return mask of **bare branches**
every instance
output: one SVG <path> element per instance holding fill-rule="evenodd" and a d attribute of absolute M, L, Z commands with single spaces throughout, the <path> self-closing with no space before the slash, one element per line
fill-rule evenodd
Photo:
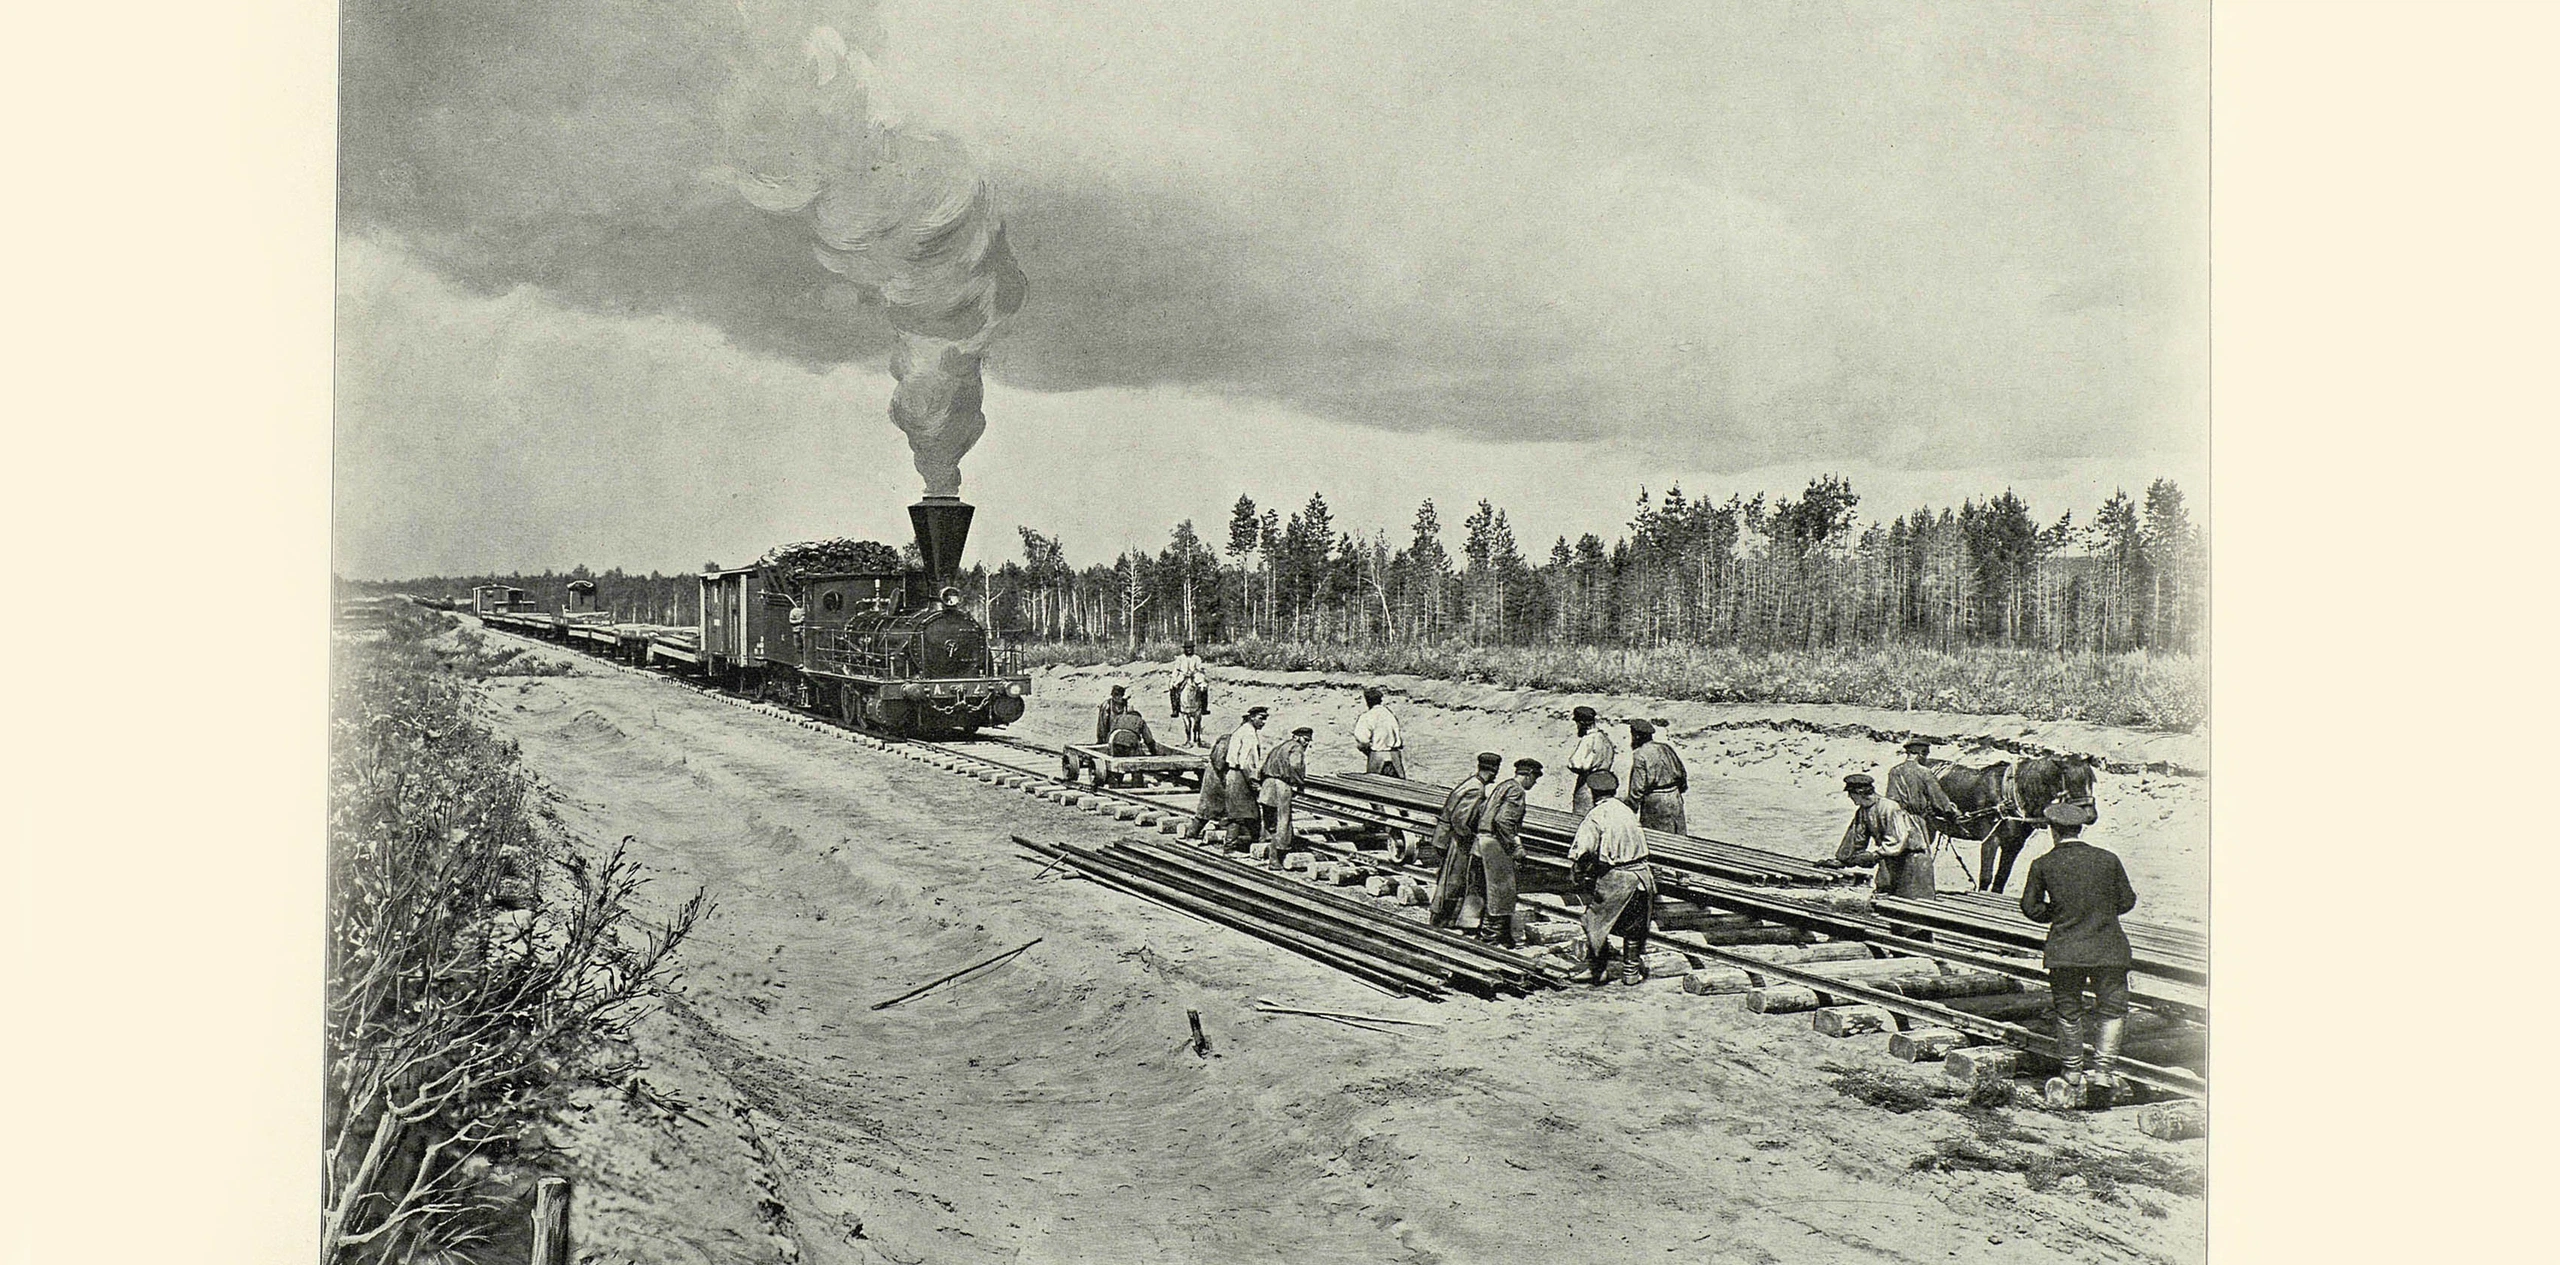
<path fill-rule="evenodd" d="M 377 661 L 355 665 L 338 685 L 332 764 L 330 951 L 328 957 L 324 1261 L 393 1260 L 421 1245 L 452 1245 L 470 1238 L 489 1203 L 479 1178 L 490 1160 L 520 1152 L 514 1140 L 578 1077 L 599 1069 L 672 972 L 672 956 L 708 908 L 699 892 L 658 923 L 640 917 L 646 878 L 622 846 L 595 860 L 537 828 L 530 787 L 512 748 L 477 723 L 477 697 L 426 653 L 394 635 Z"/>

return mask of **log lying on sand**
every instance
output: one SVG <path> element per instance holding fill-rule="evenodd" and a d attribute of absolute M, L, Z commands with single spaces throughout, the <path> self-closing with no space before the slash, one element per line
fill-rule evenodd
<path fill-rule="evenodd" d="M 1953 1049 L 1946 1054 L 1945 1073 L 1949 1080 L 1965 1085 L 1976 1085 L 1986 1081 L 2008 1079 L 2018 1072 L 2023 1052 L 2007 1046 L 1986 1045 Z"/>
<path fill-rule="evenodd" d="M 1847 1005 L 1822 1008 L 1813 1014 L 1813 1028 L 1819 1034 L 1832 1037 L 1843 1037 L 1894 1030 L 1894 1022 L 1891 1013 L 1874 1005 Z"/>
<path fill-rule="evenodd" d="M 2137 1115 L 2137 1127 L 2146 1135 L 2160 1140 L 2175 1141 L 2202 1137 L 2206 1135 L 2207 1115 L 2203 1104 L 2193 1100 L 2178 1100 L 2145 1107 Z"/>
<path fill-rule="evenodd" d="M 1810 944 L 1783 944 L 1738 946 L 1733 948 L 1734 955 L 1779 965 L 1794 965 L 1812 963 L 1873 961 L 1876 955 L 1866 946 L 1856 942 L 1825 942 Z"/>
<path fill-rule="evenodd" d="M 1942 1061 L 1951 1051 L 1966 1047 L 1968 1039 L 1965 1033 L 1945 1028 L 1924 1028 L 1891 1034 L 1888 1044 L 1888 1053 L 1895 1058 L 1909 1062 Z"/>
<path fill-rule="evenodd" d="M 1719 996 L 1749 993 L 1754 988 L 1747 973 L 1735 968 L 1713 966 L 1685 972 L 1682 977 L 1683 993 L 1702 996 Z"/>

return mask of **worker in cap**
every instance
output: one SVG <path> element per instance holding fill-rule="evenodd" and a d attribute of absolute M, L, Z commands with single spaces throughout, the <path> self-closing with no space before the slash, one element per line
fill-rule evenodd
<path fill-rule="evenodd" d="M 1445 928 L 1480 925 L 1482 897 L 1480 886 L 1469 900 L 1469 877 L 1483 822 L 1488 787 L 1500 773 L 1501 758 L 1498 753 L 1480 753 L 1475 771 L 1447 791 L 1432 842 L 1440 852 L 1440 871 L 1431 889 L 1430 925 Z"/>
<path fill-rule="evenodd" d="M 1280 869 L 1294 840 L 1293 808 L 1296 795 L 1303 790 L 1306 778 L 1305 756 L 1314 733 L 1312 726 L 1300 725 L 1265 757 L 1261 770 L 1258 801 L 1269 840 L 1268 860 L 1273 869 Z"/>
<path fill-rule="evenodd" d="M 1185 839 L 1203 839 L 1214 822 L 1224 831 L 1228 818 L 1224 807 L 1229 771 L 1227 757 L 1232 735 L 1222 734 L 1209 745 L 1200 783 L 1200 791 L 1194 818 L 1183 827 L 1181 837 Z"/>
<path fill-rule="evenodd" d="M 2114 1070 L 2121 1048 L 2129 1006 L 2128 977 L 2133 955 L 2119 919 L 2135 907 L 2137 898 L 2118 856 L 2081 839 L 2082 828 L 2094 821 L 2094 809 L 2076 800 L 2058 800 L 2044 808 L 2041 818 L 2053 837 L 2053 848 L 2030 863 L 2019 908 L 2028 919 L 2048 925 L 2044 953 L 2063 1075 L 2048 1087 L 2048 1097 L 2069 1105 L 2107 1106 L 2116 1088 Z M 2084 1042 L 2094 1045 L 2091 1075 L 2083 1081 Z M 2087 1025 L 2094 1011 L 2094 1033 Z"/>
<path fill-rule="evenodd" d="M 1888 771 L 1885 794 L 1909 814 L 1923 833 L 1925 850 L 1934 857 L 1943 828 L 1961 816 L 1961 812 L 1926 761 L 1931 745 L 1928 739 L 1915 736 L 1902 745 L 1907 758 Z"/>
<path fill-rule="evenodd" d="M 1224 807 L 1230 824 L 1230 845 L 1250 845 L 1259 840 L 1262 817 L 1258 792 L 1262 769 L 1270 753 L 1262 731 L 1270 713 L 1268 707 L 1256 706 L 1247 709 L 1236 729 L 1228 737 L 1227 763 L 1228 773 Z"/>
<path fill-rule="evenodd" d="M 1097 707 L 1094 745 L 1106 747 L 1110 744 L 1118 715 L 1127 708 L 1126 686 L 1116 684 L 1110 687 L 1107 698 Z M 1069 745 L 1061 748 L 1062 782 L 1075 782 L 1079 770 L 1087 760 Z"/>
<path fill-rule="evenodd" d="M 1834 865 L 1874 865 L 1873 887 L 1877 894 L 1917 899 L 1935 896 L 1934 864 L 1927 850 L 1927 834 L 1912 815 L 1891 799 L 1877 794 L 1875 779 L 1861 772 L 1844 778 L 1844 791 L 1856 807 L 1834 857 Z"/>
<path fill-rule="evenodd" d="M 1574 747 L 1566 762 L 1566 768 L 1574 779 L 1571 801 L 1572 810 L 1578 814 L 1587 813 L 1595 799 L 1589 779 L 1594 772 L 1612 771 L 1617 755 L 1615 745 L 1604 727 L 1598 725 L 1596 711 L 1588 706 L 1577 706 L 1571 712 L 1577 735 Z"/>
<path fill-rule="evenodd" d="M 1532 757 L 1513 761 L 1513 776 L 1490 784 L 1483 812 L 1484 828 L 1478 836 L 1474 863 L 1467 870 L 1468 890 L 1461 905 L 1481 908 L 1478 936 L 1496 947 L 1517 947 L 1518 874 L 1523 855 L 1522 831 L 1528 796 L 1542 776 L 1543 765 Z"/>
<path fill-rule="evenodd" d="M 1685 795 L 1687 781 L 1684 764 L 1668 744 L 1656 740 L 1657 726 L 1666 722 L 1637 719 L 1627 721 L 1631 737 L 1631 753 L 1623 798 L 1638 811 L 1643 827 L 1674 833 L 1685 833 Z"/>
<path fill-rule="evenodd" d="M 1115 757 L 1152 756 L 1163 754 L 1144 717 L 1134 705 L 1123 708 L 1113 719 L 1107 746 L 1110 753 Z"/>
<path fill-rule="evenodd" d="M 1386 705 L 1384 690 L 1371 685 L 1362 691 L 1366 709 L 1354 725 L 1352 737 L 1355 748 L 1364 756 L 1366 773 L 1405 778 L 1404 747 L 1399 717 Z"/>
<path fill-rule="evenodd" d="M 1575 889 L 1584 895 L 1583 918 L 1586 966 L 1578 981 L 1596 985 L 1606 981 L 1610 953 L 1608 936 L 1618 934 L 1624 945 L 1621 981 L 1632 986 L 1648 977 L 1644 961 L 1657 890 L 1646 834 L 1632 806 L 1614 794 L 1618 789 L 1615 775 L 1604 770 L 1589 778 L 1597 799 L 1578 827 L 1567 855 Z"/>

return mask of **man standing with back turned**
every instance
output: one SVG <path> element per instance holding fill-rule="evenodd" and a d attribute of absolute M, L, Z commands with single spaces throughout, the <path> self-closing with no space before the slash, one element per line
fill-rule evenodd
<path fill-rule="evenodd" d="M 1656 726 L 1652 721 L 1637 719 L 1627 722 L 1631 737 L 1630 767 L 1624 796 L 1629 806 L 1637 811 L 1643 828 L 1685 834 L 1685 793 L 1687 782 L 1684 764 L 1668 745 L 1655 740 Z"/>
<path fill-rule="evenodd" d="M 1593 776 L 1595 804 L 1582 821 L 1568 855 L 1574 887 L 1585 895 L 1583 921 L 1588 966 L 1577 982 L 1597 985 L 1605 981 L 1609 954 L 1607 938 L 1614 930 L 1625 944 L 1621 981 L 1632 986 L 1648 978 L 1643 960 L 1648 942 L 1657 883 L 1649 863 L 1649 844 L 1631 806 L 1612 795 L 1617 790 L 1615 775 L 1604 770 Z"/>
<path fill-rule="evenodd" d="M 2133 956 L 2118 918 L 2134 909 L 2137 898 L 2118 856 L 2081 840 L 2080 830 L 2094 818 L 2090 808 L 2075 801 L 2057 800 L 2043 811 L 2054 846 L 2030 864 L 2019 908 L 2028 919 L 2049 925 L 2044 952 L 2067 1099 L 2075 1105 L 2082 1100 L 2083 1041 L 2091 1035 L 2085 1026 L 2095 997 L 2094 1074 L 2087 1082 L 2091 1105 L 2104 1105 L 2113 1098 L 2115 1063 L 2121 1048 L 2129 1005 L 2128 976 Z"/>
<path fill-rule="evenodd" d="M 1403 778 L 1407 776 L 1404 764 L 1400 723 L 1394 712 L 1385 705 L 1383 690 L 1373 685 L 1363 690 L 1367 709 L 1355 724 L 1352 735 L 1355 746 L 1365 757 L 1367 773 Z"/>
<path fill-rule="evenodd" d="M 1578 734 L 1575 745 L 1565 767 L 1575 777 L 1570 809 L 1577 815 L 1587 814 L 1596 800 L 1590 785 L 1591 775 L 1597 772 L 1612 772 L 1616 755 L 1615 746 L 1605 729 L 1598 724 L 1595 710 L 1588 706 L 1576 706 L 1571 713 Z"/>

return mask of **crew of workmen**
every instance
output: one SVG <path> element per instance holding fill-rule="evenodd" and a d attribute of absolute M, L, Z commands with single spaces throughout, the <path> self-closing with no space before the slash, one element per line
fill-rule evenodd
<path fill-rule="evenodd" d="M 1574 733 L 1564 763 L 1576 832 L 1564 858 L 1582 915 L 1584 951 L 1578 981 L 1596 985 L 1612 978 L 1640 984 L 1658 891 L 1650 860 L 1648 832 L 1687 833 L 1688 772 L 1659 718 L 1629 718 L 1624 778 L 1610 729 L 1591 706 L 1570 711 Z M 2123 1035 L 2130 953 L 2118 919 L 2135 904 L 2121 861 L 2079 837 L 2095 815 L 2092 797 L 2059 798 L 2032 814 L 2033 826 L 2050 831 L 2055 847 L 2030 866 L 2020 912 L 2050 926 L 2046 954 L 2064 1076 L 2074 1093 L 2102 1097 L 2111 1087 Z M 1484 751 L 1472 771 L 1447 787 L 1427 842 L 1440 867 L 1427 900 L 1429 924 L 1510 950 L 1523 942 L 1520 896 L 1528 799 L 1546 773 L 1539 758 L 1514 758 Z M 1207 746 L 1195 813 L 1181 834 L 1253 851 L 1277 869 L 1297 842 L 1295 807 L 1306 786 L 1315 727 L 1300 723 L 1274 742 L 1270 708 L 1256 704 Z M 1849 774 L 1842 787 L 1853 808 L 1829 867 L 1871 867 L 1876 894 L 1923 900 L 1938 894 L 1936 867 L 1950 827 L 1969 821 L 1928 761 L 1933 742 L 1914 737 L 1880 786 L 1866 773 Z M 1381 687 L 1370 686 L 1350 736 L 1366 773 L 1409 779 L 1404 724 Z M 1168 754 L 1117 685 L 1097 711 L 1095 744 L 1116 757 Z M 1209 685 L 1206 666 L 1186 642 L 1169 699 L 1194 749 L 1204 731 Z M 1388 829 L 1388 854 L 1400 864 L 1426 860 L 1422 835 Z M 1925 929 L 1895 926 L 1908 937 L 1927 938 Z"/>

